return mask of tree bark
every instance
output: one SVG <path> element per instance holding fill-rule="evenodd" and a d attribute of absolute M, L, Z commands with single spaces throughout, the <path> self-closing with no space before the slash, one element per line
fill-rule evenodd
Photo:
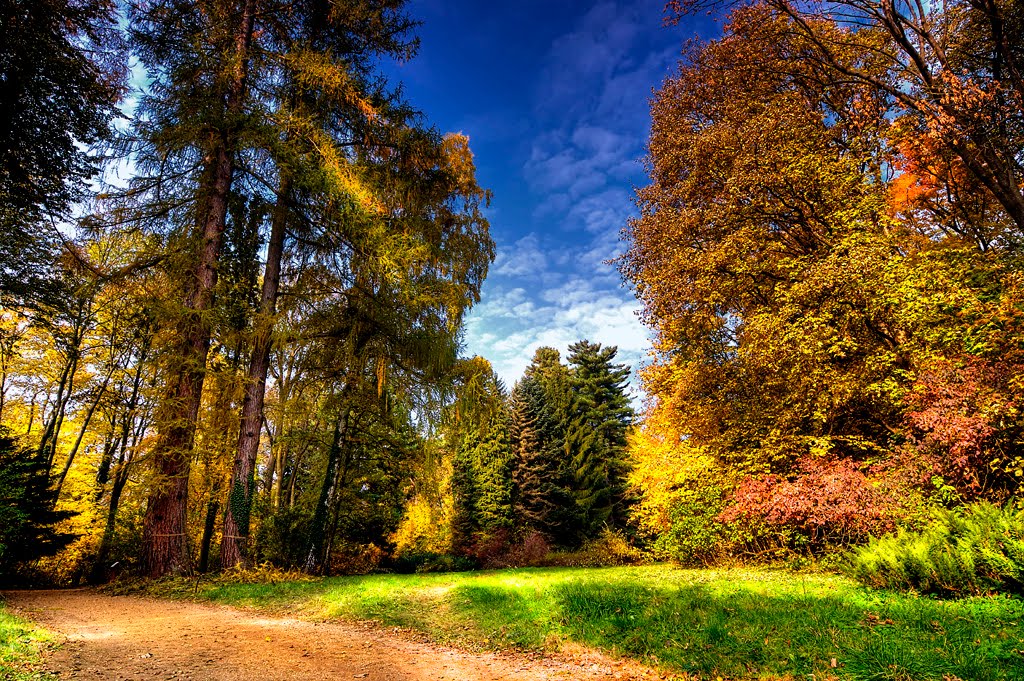
<path fill-rule="evenodd" d="M 198 568 L 198 572 L 202 574 L 208 572 L 209 562 L 209 558 L 216 521 L 216 518 L 220 507 L 218 502 L 215 498 L 211 498 L 208 502 L 203 534 L 200 549 Z"/>
<path fill-rule="evenodd" d="M 246 563 L 251 509 L 254 494 L 255 466 L 259 446 L 264 403 L 282 261 L 291 182 L 287 176 L 282 176 L 273 215 L 262 289 L 260 310 L 255 323 L 253 348 L 249 365 L 241 414 L 239 438 L 223 531 L 220 560 L 222 568 L 229 568 L 239 563 Z"/>
<path fill-rule="evenodd" d="M 122 450 L 121 459 L 115 469 L 106 521 L 101 542 L 90 578 L 91 583 L 98 583 L 105 580 L 107 567 L 106 563 L 113 541 L 117 512 L 124 487 L 128 480 L 129 468 L 132 462 L 132 454 Z"/>
<path fill-rule="evenodd" d="M 40 440 L 38 455 L 41 460 L 45 457 L 48 471 L 52 467 L 59 435 L 67 402 L 69 401 L 73 390 L 74 375 L 77 371 L 78 357 L 77 347 L 64 365 L 59 381 L 53 410 L 45 420 L 44 430 Z"/>
<path fill-rule="evenodd" d="M 307 554 L 303 568 L 308 572 L 315 574 L 323 570 L 324 551 L 331 500 L 335 492 L 337 480 L 337 471 L 341 456 L 343 436 L 347 430 L 347 424 L 351 409 L 351 405 L 344 407 L 344 413 L 340 414 L 336 422 L 329 451 L 325 474 L 320 494 L 309 529 Z"/>
<path fill-rule="evenodd" d="M 234 65 L 225 104 L 230 124 L 214 135 L 204 171 L 204 186 L 198 190 L 205 197 L 198 211 L 202 240 L 193 280 L 186 290 L 180 340 L 176 352 L 177 365 L 169 376 L 169 388 L 161 406 L 159 435 L 152 453 L 155 476 L 144 520 L 143 537 L 143 571 L 149 577 L 188 572 L 189 564 L 186 537 L 186 516 L 189 472 L 211 335 L 209 316 L 226 221 L 228 201 L 233 179 L 238 131 L 229 128 L 244 108 L 249 51 L 253 30 L 253 0 L 244 0 L 234 47 Z"/>

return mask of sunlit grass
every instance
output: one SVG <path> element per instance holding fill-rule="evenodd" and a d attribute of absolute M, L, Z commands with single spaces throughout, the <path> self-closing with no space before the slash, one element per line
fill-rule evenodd
<path fill-rule="evenodd" d="M 426 632 L 434 639 L 472 647 L 541 649 L 573 642 L 704 678 L 798 678 L 908 681 L 912 679 L 983 681 L 1024 678 L 1024 602 L 1004 597 L 941 600 L 866 589 L 843 577 L 762 570 L 685 570 L 659 566 L 594 569 L 533 569 L 425 575 L 384 575 L 269 584 L 214 584 L 198 588 L 198 597 L 216 602 L 297 612 L 312 617 L 367 619 Z"/>
<path fill-rule="evenodd" d="M 7 611 L 2 601 L 0 601 L 0 679 L 8 679 L 14 681 L 38 680 L 43 681 L 56 680 L 56 677 L 38 670 L 40 647 L 48 643 L 52 640 L 48 633 L 13 615 Z"/>

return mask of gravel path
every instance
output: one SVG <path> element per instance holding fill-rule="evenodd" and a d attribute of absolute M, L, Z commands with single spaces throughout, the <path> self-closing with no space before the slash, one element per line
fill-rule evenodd
<path fill-rule="evenodd" d="M 508 653 L 472 653 L 417 641 L 405 634 L 368 625 L 339 622 L 324 623 L 282 618 L 227 607 L 124 596 L 108 596 L 89 589 L 38 591 L 9 591 L 2 594 L 12 611 L 52 631 L 65 642 L 45 657 L 46 669 L 64 679 L 271 680 L 365 679 L 369 681 L 525 681 L 613 679 L 633 680 L 661 678 L 656 673 L 632 663 L 617 661 L 587 650 L 542 657 Z"/>

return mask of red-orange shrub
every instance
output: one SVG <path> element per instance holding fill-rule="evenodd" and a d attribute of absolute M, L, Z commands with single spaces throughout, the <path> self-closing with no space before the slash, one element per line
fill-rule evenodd
<path fill-rule="evenodd" d="M 792 532 L 804 538 L 812 548 L 828 545 L 846 544 L 865 540 L 871 534 L 879 534 L 893 529 L 893 507 L 885 495 L 851 460 L 827 460 L 805 459 L 798 466 L 797 473 L 789 478 L 776 475 L 749 477 L 742 481 L 731 497 L 729 505 L 718 517 L 724 523 L 744 522 L 777 531 Z"/>

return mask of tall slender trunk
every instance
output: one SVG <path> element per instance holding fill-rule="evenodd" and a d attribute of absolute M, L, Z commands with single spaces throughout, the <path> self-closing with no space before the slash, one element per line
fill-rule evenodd
<path fill-rule="evenodd" d="M 309 573 L 318 573 L 323 569 L 324 551 L 331 500 L 335 493 L 338 467 L 340 462 L 344 436 L 347 430 L 347 424 L 351 411 L 351 406 L 347 405 L 336 421 L 329 451 L 326 470 L 320 494 L 309 529 L 307 554 L 303 568 Z"/>
<path fill-rule="evenodd" d="M 73 446 L 67 457 L 65 464 L 58 478 L 56 485 L 56 495 L 58 498 L 67 475 L 80 448 L 85 434 L 95 413 L 95 411 L 106 390 L 112 375 L 112 371 L 106 375 L 103 383 L 98 390 L 86 413 Z"/>
<path fill-rule="evenodd" d="M 105 525 L 99 549 L 91 572 L 90 581 L 96 583 L 103 581 L 108 567 L 106 564 L 113 541 L 117 514 L 122 493 L 129 476 L 129 468 L 132 462 L 132 453 L 122 450 L 120 459 L 114 468 L 113 481 Z"/>
<path fill-rule="evenodd" d="M 330 502 L 330 525 L 326 537 L 327 542 L 323 551 L 323 570 L 326 574 L 330 569 L 333 546 L 342 515 L 341 505 L 342 501 L 340 491 L 344 489 L 347 482 L 349 468 L 351 461 L 351 447 L 343 447 L 341 453 L 342 459 L 338 467 L 338 471 L 334 485 L 335 492 Z"/>
<path fill-rule="evenodd" d="M 3 358 L 0 362 L 0 425 L 3 421 L 3 414 L 6 401 L 6 396 L 8 388 L 8 379 L 10 355 L 14 350 L 5 347 L 1 352 L 3 353 Z"/>
<path fill-rule="evenodd" d="M 249 365 L 241 414 L 239 437 L 223 531 L 220 561 L 224 569 L 247 561 L 247 548 L 252 502 L 254 494 L 255 465 L 258 451 L 276 308 L 285 237 L 291 181 L 287 175 L 282 175 L 273 216 L 262 288 L 260 311 L 255 322 L 253 348 Z"/>
<path fill-rule="evenodd" d="M 215 529 L 217 515 L 219 511 L 220 505 L 215 497 L 218 492 L 216 489 L 211 493 L 211 497 L 207 503 L 207 510 L 204 525 L 204 529 L 200 546 L 200 551 L 198 565 L 198 573 L 207 573 L 209 566 L 209 557 L 212 545 L 212 541 Z"/>
<path fill-rule="evenodd" d="M 233 179 L 238 131 L 223 128 L 214 135 L 204 171 L 204 199 L 198 212 L 202 241 L 194 275 L 185 297 L 180 339 L 176 352 L 177 365 L 169 375 L 169 387 L 160 410 L 160 432 L 152 453 L 153 465 L 156 475 L 146 511 L 143 532 L 143 561 L 145 574 L 151 577 L 186 572 L 189 568 L 186 535 L 186 517 L 189 472 L 211 335 L 209 316 L 226 220 L 228 201 Z M 225 105 L 229 120 L 236 120 L 244 106 L 250 44 L 252 40 L 254 0 L 244 0 L 234 47 L 234 65 Z"/>
<path fill-rule="evenodd" d="M 265 492 L 267 500 L 272 504 L 274 497 L 272 491 L 274 483 L 274 476 L 277 466 L 276 460 L 279 455 L 279 445 L 276 436 L 269 423 L 264 416 L 264 426 L 268 433 L 268 437 L 269 443 L 267 460 L 263 472 L 262 488 Z"/>
<path fill-rule="evenodd" d="M 115 431 L 120 426 L 120 439 L 105 447 L 97 472 L 96 480 L 97 484 L 97 502 L 102 495 L 103 488 L 107 483 L 114 455 L 119 451 L 123 454 L 127 449 L 129 445 L 131 430 L 138 409 L 143 378 L 144 365 L 149 353 L 151 338 L 147 337 L 141 349 L 132 379 L 132 390 L 124 410 L 124 417 L 118 425 L 116 417 L 111 422 L 111 439 L 113 439 Z"/>
<path fill-rule="evenodd" d="M 48 471 L 52 466 L 58 437 L 63 420 L 63 414 L 72 391 L 74 376 L 77 370 L 78 354 L 76 349 L 64 365 L 58 382 L 57 391 L 52 411 L 46 419 L 38 450 L 39 458 L 46 460 Z"/>

